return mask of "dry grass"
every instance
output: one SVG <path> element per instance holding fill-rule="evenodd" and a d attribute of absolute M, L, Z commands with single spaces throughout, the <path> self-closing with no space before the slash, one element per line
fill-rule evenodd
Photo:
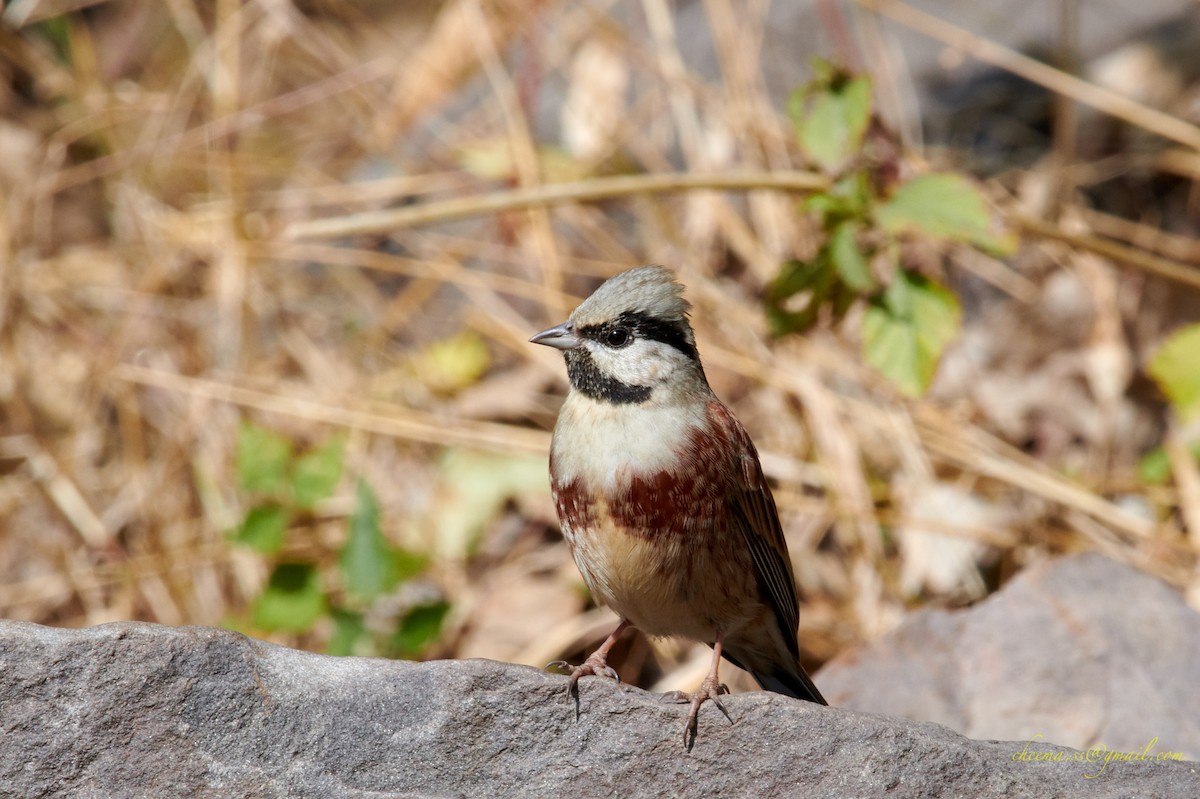
<path fill-rule="evenodd" d="M 1032 560 L 1091 548 L 1159 575 L 1200 603 L 1200 481 L 1177 428 L 1167 438 L 1179 485 L 1147 488 L 1133 476 L 1137 455 L 1164 438 L 1166 412 L 1142 393 L 1141 367 L 1149 350 L 1177 320 L 1163 296 L 1196 300 L 1195 241 L 1162 232 L 1147 217 L 1123 220 L 1067 204 L 1032 216 L 1026 190 L 1040 173 L 1011 174 L 995 196 L 1028 238 L 1012 264 L 963 253 L 948 262 L 950 280 L 991 286 L 929 399 L 908 403 L 859 363 L 851 327 L 770 343 L 757 295 L 782 260 L 812 252 L 814 232 L 796 211 L 794 194 L 825 185 L 803 169 L 782 115 L 767 98 L 758 58 L 767 3 L 705 2 L 720 70 L 715 79 L 689 72 L 666 1 L 546 3 L 489 0 L 412 3 L 280 3 L 219 1 L 210 4 L 105 2 L 39 26 L 0 29 L 5 77 L 0 128 L 0 294 L 0 616 L 73 627 L 120 619 L 215 625 L 239 616 L 264 585 L 265 563 L 225 540 L 247 508 L 236 490 L 232 449 L 239 420 L 252 419 L 306 443 L 349 430 L 348 468 L 379 492 L 389 537 L 434 555 L 428 583 L 454 605 L 450 629 L 435 653 L 541 662 L 574 655 L 608 632 L 609 616 L 588 608 L 541 486 L 494 506 L 467 541 L 442 541 L 445 507 L 471 503 L 447 457 L 482 451 L 513 459 L 544 455 L 565 375 L 554 354 L 525 344 L 530 333 L 559 320 L 600 278 L 645 261 L 673 265 L 690 288 L 700 343 L 714 386 L 753 431 L 777 491 L 805 599 L 801 642 L 815 663 L 888 630 L 910 606 L 975 601 Z M 1196 126 L 1038 65 L 1031 76 L 1193 148 Z M 448 389 L 421 367 L 429 346 L 467 330 L 487 344 L 484 375 Z M 704 655 L 669 643 L 630 643 L 626 671 L 680 686 Z M 349 478 L 289 546 L 328 560 L 343 534 L 354 486 Z M 570 158 L 550 150 L 543 132 L 560 110 L 537 112 L 539 98 L 565 96 L 558 105 L 595 112 L 567 123 Z M 860 3 L 927 27 L 933 23 L 894 2 Z M 277 640 L 320 648 L 329 631 Z M 1015 68 L 1010 50 L 974 47 Z"/>

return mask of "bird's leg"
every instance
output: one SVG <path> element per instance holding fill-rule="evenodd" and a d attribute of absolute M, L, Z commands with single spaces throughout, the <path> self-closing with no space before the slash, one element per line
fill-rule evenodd
<path fill-rule="evenodd" d="M 701 706 L 706 700 L 711 700 L 732 725 L 732 719 L 719 698 L 720 694 L 729 693 L 728 688 L 720 683 L 718 677 L 718 669 L 721 657 L 723 635 L 718 632 L 713 647 L 713 657 L 710 672 L 696 691 L 690 693 L 678 692 L 676 696 L 680 702 L 690 702 L 691 707 L 687 723 L 684 730 L 684 746 L 690 751 L 695 741 L 698 724 L 698 713 Z"/>
<path fill-rule="evenodd" d="M 568 690 L 569 696 L 578 699 L 578 682 L 581 677 L 590 675 L 608 677 L 619 683 L 620 679 L 618 673 L 607 664 L 607 656 L 621 635 L 631 624 L 629 620 L 623 618 L 620 623 L 595 652 L 590 655 L 582 664 L 573 668 L 570 674 L 570 680 Z M 557 661 L 548 665 L 547 669 L 554 667 L 570 667 L 565 661 Z"/>

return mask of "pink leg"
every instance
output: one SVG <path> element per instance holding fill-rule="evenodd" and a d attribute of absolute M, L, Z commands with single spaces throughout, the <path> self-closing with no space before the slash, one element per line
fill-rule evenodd
<path fill-rule="evenodd" d="M 697 690 L 691 693 L 680 693 L 679 698 L 683 701 L 691 703 L 691 708 L 686 726 L 684 730 L 684 745 L 690 750 L 695 741 L 698 724 L 698 713 L 701 706 L 706 700 L 711 700 L 732 724 L 732 721 L 728 712 L 719 700 L 719 696 L 723 693 L 728 693 L 728 689 L 719 682 L 718 675 L 718 669 L 721 657 L 723 636 L 719 633 L 713 646 L 713 657 L 710 672 Z"/>
<path fill-rule="evenodd" d="M 607 656 L 621 635 L 631 624 L 629 620 L 623 618 L 620 623 L 595 652 L 590 655 L 584 662 L 571 670 L 568 692 L 571 697 L 578 698 L 578 680 L 584 676 L 605 676 L 619 682 L 619 674 L 607 664 Z M 547 666 L 547 668 L 558 666 L 570 666 L 562 661 L 558 661 Z"/>

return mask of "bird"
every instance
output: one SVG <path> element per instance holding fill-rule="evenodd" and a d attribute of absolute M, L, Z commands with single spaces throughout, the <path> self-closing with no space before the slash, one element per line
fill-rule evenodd
<path fill-rule="evenodd" d="M 649 265 L 626 270 L 605 281 L 560 324 L 534 334 L 529 341 L 562 351 L 570 385 L 553 430 L 549 465 L 552 494 L 563 535 L 591 596 L 617 613 L 621 622 L 593 654 L 570 671 L 569 694 L 578 701 L 578 681 L 587 675 L 619 679 L 607 657 L 623 632 L 632 627 L 652 637 L 680 637 L 709 644 L 713 651 L 710 671 L 696 691 L 675 695 L 692 706 L 683 733 L 689 750 L 695 741 L 700 707 L 709 699 L 732 722 L 719 697 L 729 691 L 717 677 L 722 658 L 749 672 L 762 689 L 823 705 L 827 703 L 799 661 L 797 587 L 777 510 L 754 444 L 745 428 L 709 386 L 698 352 L 683 287 L 666 267 Z"/>

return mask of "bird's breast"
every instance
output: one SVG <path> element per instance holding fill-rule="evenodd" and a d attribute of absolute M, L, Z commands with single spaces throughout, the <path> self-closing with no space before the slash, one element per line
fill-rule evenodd
<path fill-rule="evenodd" d="M 652 417 L 628 412 L 620 434 L 603 419 L 590 418 L 583 430 L 573 423 L 565 405 L 552 447 L 551 470 L 553 492 L 563 531 L 586 583 L 597 598 L 651 634 L 683 634 L 706 641 L 711 635 L 713 614 L 703 612 L 707 601 L 720 602 L 705 577 L 728 566 L 748 571 L 742 540 L 734 528 L 729 501 L 735 456 L 729 441 L 715 434 L 703 417 L 681 425 L 679 415 L 658 418 L 661 425 L 649 424 Z"/>
<path fill-rule="evenodd" d="M 721 511 L 729 492 L 733 457 L 728 440 L 714 435 L 704 404 L 663 408 L 615 406 L 572 392 L 561 412 L 551 447 L 551 476 L 560 515 L 581 520 L 603 517 L 606 523 L 636 538 L 681 537 L 710 525 L 713 517 Z"/>
<path fill-rule="evenodd" d="M 696 430 L 706 425 L 705 407 L 640 405 L 620 405 L 594 400 L 579 392 L 572 391 L 563 405 L 554 432 L 551 450 L 552 468 L 556 480 L 566 483 L 579 479 L 594 489 L 605 491 L 614 489 L 618 483 L 636 475 L 649 475 L 678 469 Z"/>

